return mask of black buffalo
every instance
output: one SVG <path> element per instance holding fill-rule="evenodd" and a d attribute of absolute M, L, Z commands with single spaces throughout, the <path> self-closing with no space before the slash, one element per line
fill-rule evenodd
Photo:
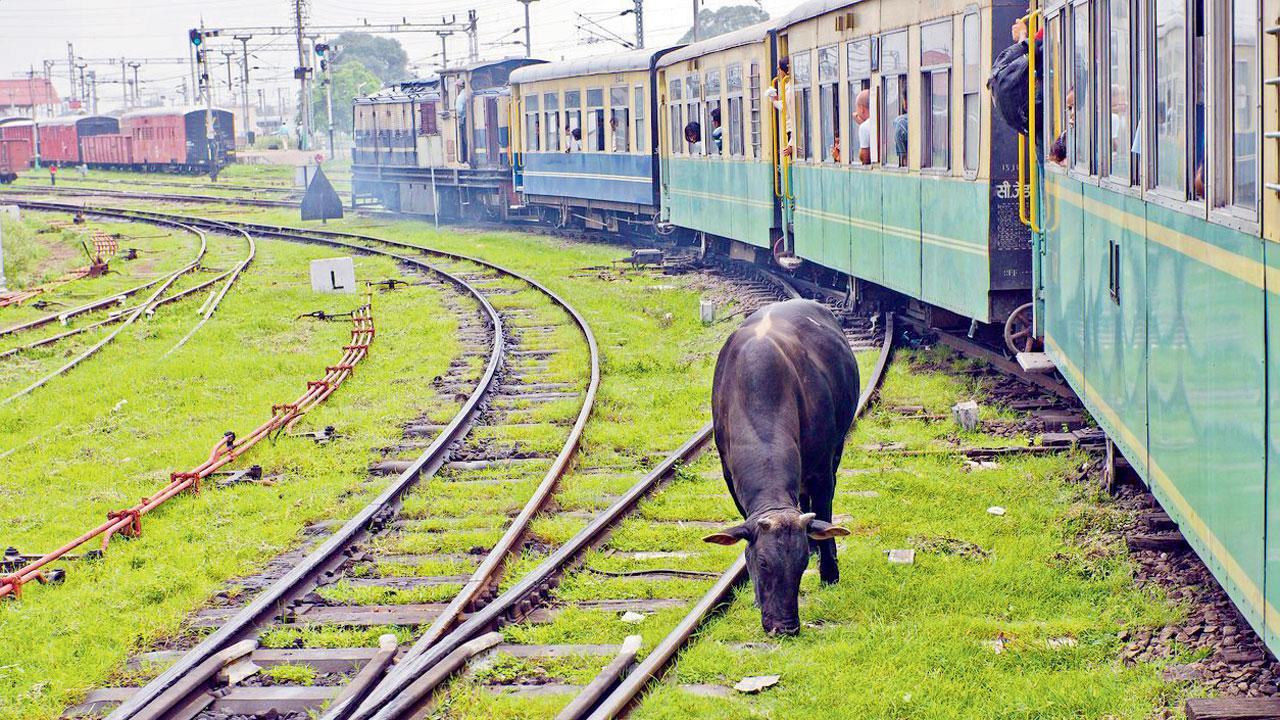
<path fill-rule="evenodd" d="M 831 524 L 836 472 L 846 436 L 853 422 L 860 387 L 856 360 L 834 316 L 824 306 L 803 299 L 769 305 L 753 314 L 730 336 L 718 357 L 711 396 L 715 438 L 728 488 L 745 522 L 703 538 L 708 542 L 728 545 L 747 540 L 746 557 L 765 631 L 774 634 L 795 634 L 799 628 L 798 595 L 813 543 L 818 548 L 820 579 L 829 584 L 839 581 L 834 537 L 848 534 L 849 530 Z"/>

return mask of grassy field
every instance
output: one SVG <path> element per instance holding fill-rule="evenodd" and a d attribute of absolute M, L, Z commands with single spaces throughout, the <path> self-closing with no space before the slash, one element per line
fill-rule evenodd
<path fill-rule="evenodd" d="M 370 355 L 331 399 L 300 424 L 299 431 L 334 425 L 343 438 L 316 449 L 310 440 L 284 437 L 260 444 L 235 467 L 261 464 L 269 481 L 179 497 L 143 520 L 144 535 L 136 541 L 116 540 L 104 561 L 70 563 L 65 587 L 28 587 L 21 601 L 0 603 L 0 633 L 8 643 L 0 669 L 0 718 L 54 717 L 81 692 L 104 682 L 131 652 L 176 631 L 182 615 L 199 606 L 230 577 L 250 571 L 298 541 L 302 526 L 323 518 L 347 516 L 360 498 L 377 489 L 365 483 L 373 450 L 398 440 L 401 424 L 441 404 L 424 385 L 443 371 L 459 349 L 452 338 L 455 319 L 441 309 L 435 289 L 413 287 L 374 297 L 378 335 Z M 337 254 L 320 248 L 262 241 L 258 259 L 210 323 L 183 348 L 167 358 L 162 357 L 195 322 L 202 296 L 163 309 L 151 320 L 130 329 L 92 361 L 26 398 L 0 408 L 0 524 L 5 542 L 31 554 L 50 549 L 101 521 L 107 511 L 127 507 L 164 484 L 171 473 L 200 463 L 225 430 L 245 432 L 269 417 L 271 404 L 292 401 L 340 355 L 349 337 L 349 322 L 295 321 L 297 315 L 314 310 L 346 311 L 358 303 L 356 296 L 319 295 L 309 290 L 308 260 Z M 401 277 L 392 261 L 357 257 L 358 278 Z"/>
<path fill-rule="evenodd" d="M 1159 627 L 1182 609 L 1133 589 L 1123 548 L 1087 553 L 1075 538 L 1117 520 L 1105 500 L 1064 479 L 1081 458 L 1063 456 L 1007 461 L 992 469 L 968 469 L 955 456 L 903 459 L 866 453 L 860 446 L 882 441 L 921 446 L 995 441 L 959 433 L 950 423 L 925 424 L 875 410 L 850 441 L 836 510 L 854 516 L 841 553 L 842 584 L 828 589 L 806 579 L 802 634 L 793 640 L 764 639 L 748 592 L 689 649 L 674 676 L 678 681 L 730 684 L 743 675 L 782 673 L 780 685 L 751 698 L 702 698 L 663 684 L 639 707 L 638 718 L 790 716 L 798 711 L 845 717 L 1145 718 L 1182 689 L 1161 682 L 1157 666 L 1121 664 L 1115 634 L 1123 628 Z M 379 315 L 395 302 L 406 331 L 399 341 L 380 332 L 373 356 L 312 421 L 353 435 L 313 457 L 286 439 L 250 459 L 280 474 L 275 487 L 242 487 L 184 498 L 151 519 L 140 542 L 119 543 L 105 563 L 73 568 L 66 588 L 30 590 L 29 599 L 0 608 L 0 629 L 18 661 L 0 663 L 0 717 L 51 717 L 80 690 L 100 682 L 135 648 L 174 631 L 183 612 L 199 605 L 227 577 L 250 570 L 293 541 L 304 522 L 346 513 L 370 490 L 360 484 L 372 450 L 398 436 L 397 425 L 421 411 L 403 391 L 408 378 L 433 376 L 448 361 L 450 324 L 426 292 L 380 297 Z M 162 362 L 155 356 L 192 321 L 180 312 L 160 315 L 90 366 L 18 406 L 0 409 L 0 449 L 18 449 L 0 462 L 0 513 L 22 550 L 37 549 L 152 488 L 169 470 L 203 454 L 223 429 L 255 425 L 265 407 L 290 397 L 341 341 L 346 326 L 296 325 L 291 315 L 328 305 L 305 291 L 304 260 L 324 251 L 272 244 L 275 260 L 265 257 L 253 269 L 254 282 L 233 292 L 217 319 L 179 357 Z M 584 443 L 583 467 L 618 467 L 618 486 L 677 445 L 706 420 L 709 382 L 716 352 L 735 319 L 704 328 L 696 321 L 702 279 L 593 270 L 626 253 L 618 248 L 503 232 L 434 229 L 426 223 L 353 218 L 328 225 L 489 257 L 544 281 L 587 315 L 600 342 L 604 374 L 598 406 Z M 924 405 L 936 413 L 976 391 L 959 380 L 913 370 L 907 355 L 890 372 L 883 403 Z M 558 641 L 617 641 L 618 624 L 584 624 Z M 569 479 L 561 496 L 591 509 L 600 491 Z M 251 212 L 236 208 L 235 216 L 297 225 L 296 211 Z M 889 566 L 882 550 L 916 547 L 915 566 Z M 552 539 L 566 537 L 578 524 L 541 520 L 537 531 Z M 697 466 L 708 492 L 723 492 L 713 467 Z M 376 636 L 326 637 L 330 644 L 372 644 Z M 705 512 L 723 518 L 723 497 Z M 1003 518 L 985 512 L 992 504 L 1008 508 Z M 475 716 L 459 704 L 448 717 Z M 197 397 L 174 402 L 180 386 Z M 235 392 L 242 378 L 254 377 L 253 387 Z M 565 675 L 577 679 L 587 670 L 567 666 Z M 385 278 L 393 268 L 361 271 Z M 266 638 L 268 644 L 286 644 L 295 638 Z M 539 558 L 517 561 L 516 572 Z M 682 500 L 670 513 L 689 511 Z"/>

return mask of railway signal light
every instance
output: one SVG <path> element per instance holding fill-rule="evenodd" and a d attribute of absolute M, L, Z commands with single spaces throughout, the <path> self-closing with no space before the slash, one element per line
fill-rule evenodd
<path fill-rule="evenodd" d="M 199 29 L 194 28 L 189 30 L 189 40 L 193 46 L 198 47 L 202 44 L 203 38 Z"/>
<path fill-rule="evenodd" d="M 328 44 L 324 43 L 317 43 L 314 47 L 316 55 L 322 58 L 324 57 L 330 48 Z"/>

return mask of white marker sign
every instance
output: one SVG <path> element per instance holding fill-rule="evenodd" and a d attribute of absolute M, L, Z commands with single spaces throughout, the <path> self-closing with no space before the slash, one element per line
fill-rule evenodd
<path fill-rule="evenodd" d="M 357 290 L 353 259 L 349 257 L 342 257 L 317 260 L 313 260 L 310 265 L 310 273 L 312 289 L 317 292 L 342 293 L 354 294 Z"/>

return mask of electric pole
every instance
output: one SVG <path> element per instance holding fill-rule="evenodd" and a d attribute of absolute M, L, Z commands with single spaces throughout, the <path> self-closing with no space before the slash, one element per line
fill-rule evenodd
<path fill-rule="evenodd" d="M 519 0 L 524 6 L 525 25 L 524 23 L 525 39 L 526 58 L 532 57 L 531 48 L 530 8 L 532 0 Z"/>
<path fill-rule="evenodd" d="M 441 53 L 441 66 L 442 70 L 447 69 L 448 65 L 447 60 L 447 37 L 453 33 L 451 32 L 436 32 L 440 39 L 442 48 Z"/>
<path fill-rule="evenodd" d="M 634 13 L 636 22 L 635 45 L 636 48 L 644 48 L 644 31 L 643 8 L 643 0 L 634 0 Z"/>
<path fill-rule="evenodd" d="M 127 64 L 125 58 L 121 57 L 120 61 L 121 73 L 122 110 L 128 110 L 130 107 L 130 95 L 127 74 Z"/>
<path fill-rule="evenodd" d="M 692 38 L 692 42 L 697 43 L 700 38 L 699 28 L 700 24 L 699 13 L 699 0 L 693 0 L 693 17 Z"/>
<path fill-rule="evenodd" d="M 128 64 L 133 69 L 133 101 L 134 107 L 141 107 L 141 93 L 138 73 L 141 63 L 137 62 L 132 62 Z"/>
<path fill-rule="evenodd" d="M 220 51 L 224 56 L 226 65 L 228 102 L 227 106 L 233 107 L 235 94 L 233 86 L 232 65 L 231 59 L 236 54 L 234 50 L 224 50 Z"/>
<path fill-rule="evenodd" d="M 72 43 L 68 41 L 67 45 L 69 82 L 70 84 L 68 97 L 77 97 L 75 57 L 74 49 Z"/>
<path fill-rule="evenodd" d="M 247 43 L 251 36 L 238 35 L 234 38 L 242 43 L 242 71 L 241 75 L 242 89 L 242 103 L 244 132 L 247 146 L 253 144 L 255 133 L 251 129 L 252 125 L 250 121 L 249 60 L 247 49 Z"/>
<path fill-rule="evenodd" d="M 468 11 L 468 25 L 467 30 L 469 45 L 469 61 L 473 63 L 478 61 L 479 44 L 478 39 L 478 16 L 476 11 L 473 9 Z"/>
<path fill-rule="evenodd" d="M 295 30 L 298 58 L 298 66 L 295 70 L 295 78 L 299 81 L 302 121 L 299 127 L 299 149 L 306 150 L 310 149 L 311 126 L 310 99 L 307 80 L 310 71 L 309 60 L 304 35 L 304 18 L 306 10 L 306 0 L 294 0 Z"/>

